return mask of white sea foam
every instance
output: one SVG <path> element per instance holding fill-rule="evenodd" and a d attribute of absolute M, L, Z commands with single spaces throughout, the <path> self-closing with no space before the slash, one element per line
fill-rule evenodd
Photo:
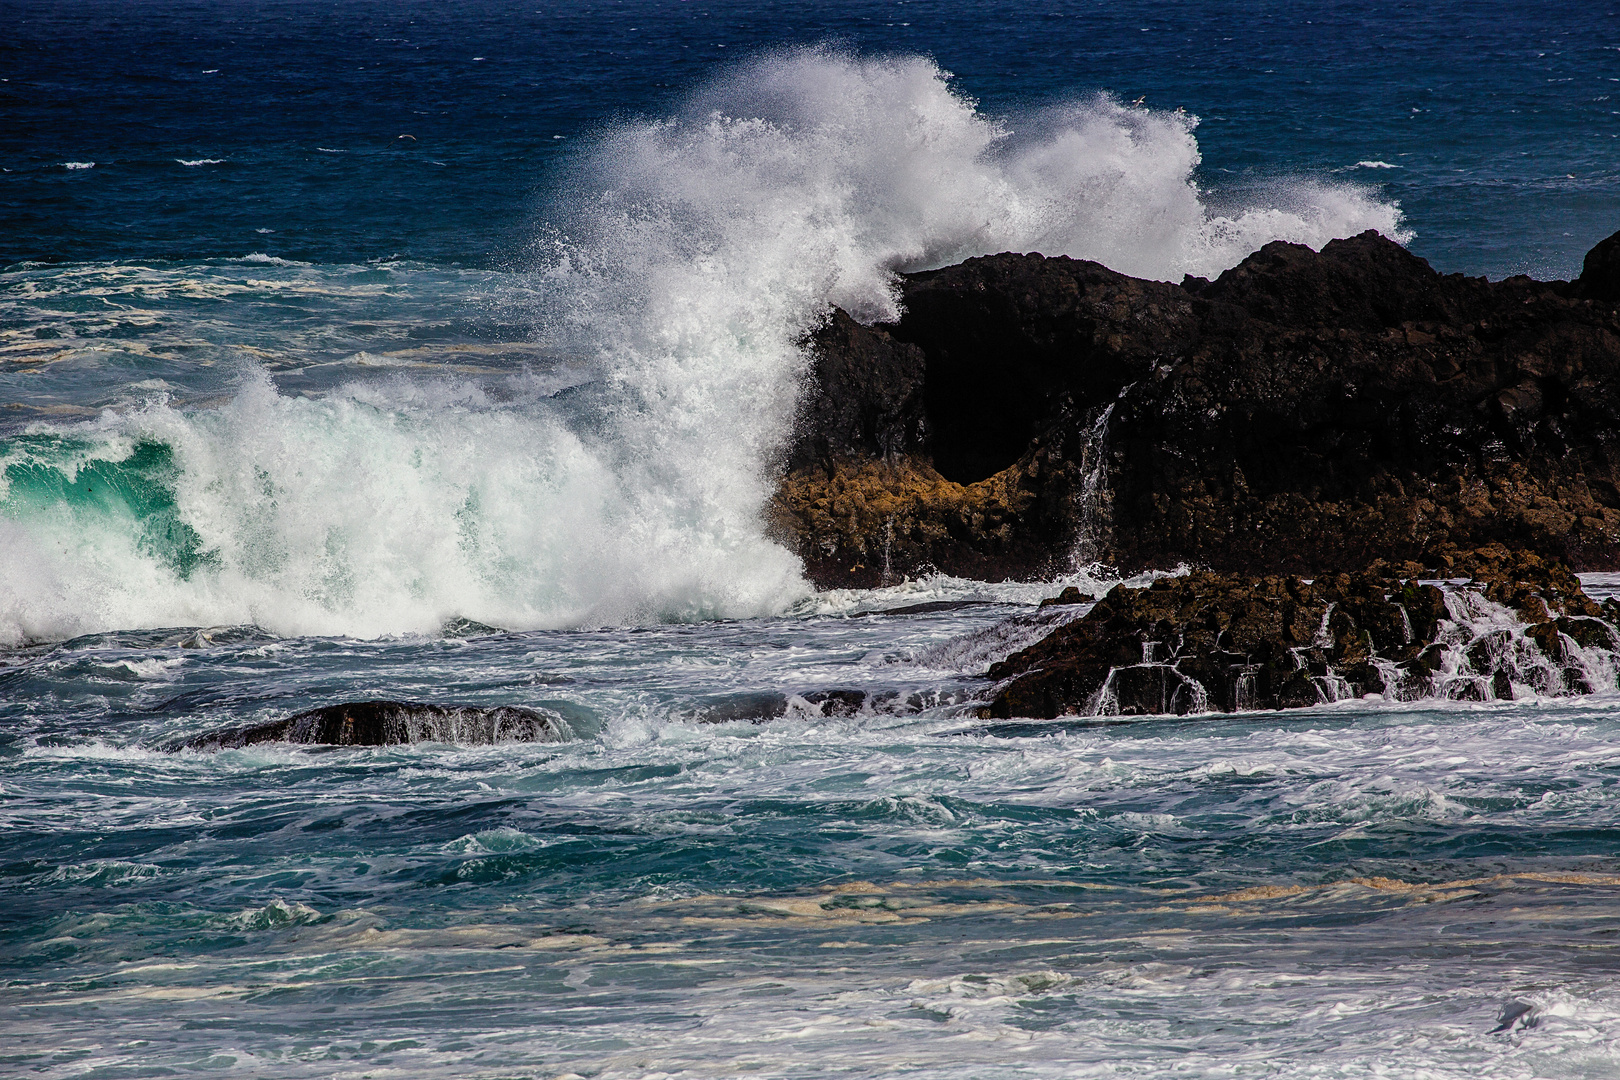
<path fill-rule="evenodd" d="M 1399 237 L 1400 212 L 1358 188 L 1306 182 L 1278 185 L 1249 207 L 1212 213 L 1194 180 L 1199 157 L 1191 115 L 1145 110 L 1098 96 L 1019 117 L 987 117 L 924 57 L 858 58 L 824 48 L 767 55 L 710 84 L 668 119 L 620 124 L 582 156 L 538 256 L 536 317 L 548 344 L 589 366 L 595 378 L 562 407 L 523 392 L 400 379 L 384 389 L 348 387 L 319 400 L 281 396 L 262 373 L 249 377 L 234 402 L 216 411 L 185 413 L 159 402 L 67 431 L 89 447 L 56 464 L 71 474 L 85 460 L 124 461 L 143 440 L 171 448 L 173 469 L 144 481 L 171 488 L 175 519 L 196 537 L 193 567 L 164 555 L 117 500 L 38 507 L 0 519 L 0 640 L 62 636 L 118 626 L 254 623 L 277 632 L 373 635 L 431 630 L 455 615 L 510 628 L 778 613 L 809 594 L 794 557 L 767 539 L 761 518 L 807 365 L 799 342 L 833 302 L 867 319 L 897 315 L 895 272 L 1013 248 L 1097 259 L 1127 273 L 1167 278 L 1216 273 L 1276 237 L 1313 244 L 1373 227 Z M 275 267 L 300 265 L 261 252 L 238 261 Z"/>
<path fill-rule="evenodd" d="M 188 414 L 159 403 L 74 430 L 96 448 L 59 467 L 73 473 L 97 457 L 125 461 L 142 439 L 172 446 L 174 507 L 208 557 L 186 577 L 151 547 L 127 511 L 105 503 L 61 504 L 19 520 L 0 520 L 0 543 L 9 553 L 0 570 L 0 625 L 8 638 L 60 638 L 104 627 L 253 623 L 279 633 L 379 634 L 432 630 L 457 613 L 505 627 L 750 615 L 785 606 L 804 592 L 791 556 L 735 522 L 703 517 L 639 474 L 634 462 L 615 473 L 613 454 L 539 410 L 493 407 L 476 386 L 402 381 L 311 399 L 281 396 L 258 375 L 223 409 Z"/>
<path fill-rule="evenodd" d="M 71 170 L 82 170 L 94 168 L 97 162 L 66 162 L 62 163 L 62 167 Z"/>
<path fill-rule="evenodd" d="M 175 159 L 176 162 L 187 167 L 194 167 L 224 163 L 226 159 L 210 159 L 205 158 L 201 159 L 190 160 L 182 159 Z"/>
<path fill-rule="evenodd" d="M 262 265 L 292 267 L 308 266 L 312 264 L 294 260 L 290 260 L 260 252 L 253 252 L 239 258 L 225 261 Z"/>

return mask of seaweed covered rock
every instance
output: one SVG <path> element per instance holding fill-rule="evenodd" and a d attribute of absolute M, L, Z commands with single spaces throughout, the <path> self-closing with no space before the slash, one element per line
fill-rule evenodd
<path fill-rule="evenodd" d="M 1442 570 L 1382 566 L 1310 580 L 1287 576 L 1243 577 L 1206 571 L 1160 579 L 1143 588 L 1116 587 L 1082 616 L 990 668 L 988 676 L 1003 682 L 982 714 L 989 717 L 1188 713 L 1300 707 L 1371 694 L 1403 700 L 1431 696 L 1482 700 L 1587 692 L 1614 680 L 1620 606 L 1591 602 L 1566 566 L 1535 555 L 1490 548 L 1464 555 Z"/>
<path fill-rule="evenodd" d="M 868 587 L 887 584 L 932 565 L 959 575 L 989 580 L 1045 576 L 1064 567 L 1073 535 L 1071 504 L 1075 494 L 1076 470 L 1064 456 L 1038 444 L 1014 467 L 968 486 L 945 479 L 924 458 L 904 457 L 897 459 L 838 457 L 825 464 L 791 473 L 779 485 L 772 518 L 775 533 L 797 549 L 809 577 L 825 586 Z"/>
<path fill-rule="evenodd" d="M 320 744 L 342 746 L 374 746 L 435 742 L 463 745 L 487 745 L 512 742 L 561 742 L 573 736 L 564 718 L 552 712 L 512 706 L 486 708 L 373 700 L 323 707 L 262 724 L 213 730 L 185 741 L 174 748 L 213 751 L 266 743 Z"/>

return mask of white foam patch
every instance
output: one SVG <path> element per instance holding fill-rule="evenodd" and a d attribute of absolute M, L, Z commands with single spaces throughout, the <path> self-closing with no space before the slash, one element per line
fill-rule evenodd
<path fill-rule="evenodd" d="M 211 159 L 203 158 L 193 160 L 179 159 L 175 159 L 176 162 L 187 167 L 196 167 L 224 163 L 226 159 Z"/>
<path fill-rule="evenodd" d="M 400 381 L 311 400 L 279 396 L 263 376 L 251 380 L 230 405 L 189 414 L 158 403 L 73 430 L 94 448 L 60 467 L 70 474 L 96 457 L 119 462 L 144 440 L 170 446 L 175 514 L 194 532 L 207 561 L 186 576 L 145 545 L 129 514 L 107 504 L 60 504 L 22 520 L 0 518 L 0 542 L 10 554 L 0 569 L 0 633 L 11 640 L 63 638 L 105 627 L 254 624 L 280 634 L 378 634 L 433 631 L 456 614 L 506 628 L 751 615 L 782 608 L 805 593 L 793 558 L 749 527 L 683 504 L 636 462 L 617 467 L 614 451 L 571 431 L 546 410 L 493 406 L 475 386 Z"/>
<path fill-rule="evenodd" d="M 97 162 L 90 162 L 66 162 L 62 163 L 62 167 L 71 170 L 84 170 L 94 168 Z"/>
<path fill-rule="evenodd" d="M 288 267 L 306 267 L 312 265 L 308 263 L 286 259 L 259 252 L 254 252 L 236 259 L 230 259 L 224 261 L 262 265 Z"/>
<path fill-rule="evenodd" d="M 936 573 L 902 580 L 896 584 L 868 589 L 830 589 L 816 593 L 794 607 L 792 614 L 807 616 L 847 615 L 896 609 L 921 604 L 948 602 L 985 603 L 1033 606 L 1071 586 L 1097 599 L 1120 583 L 1136 589 L 1160 578 L 1182 576 L 1191 571 L 1184 565 L 1170 571 L 1151 571 L 1125 578 L 1096 563 L 1049 580 L 1032 582 L 1005 581 L 987 582 Z"/>

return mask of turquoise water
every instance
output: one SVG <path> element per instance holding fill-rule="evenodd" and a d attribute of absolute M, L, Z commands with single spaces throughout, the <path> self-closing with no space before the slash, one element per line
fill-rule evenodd
<path fill-rule="evenodd" d="M 1447 272 L 1568 276 L 1615 221 L 1617 23 L 1603 5 L 1187 4 L 962 4 L 902 4 L 254 5 L 12 5 L 0 51 L 0 877 L 0 1074 L 57 1078 L 215 1074 L 270 1077 L 1091 1076 L 1586 1077 L 1620 1072 L 1616 693 L 1501 703 L 1351 701 L 1283 714 L 984 722 L 970 716 L 988 666 L 1067 614 L 1035 605 L 1067 583 L 1106 588 L 1101 568 L 1027 586 L 930 578 L 866 592 L 816 591 L 761 522 L 805 370 L 800 339 L 832 302 L 870 319 L 894 314 L 893 273 L 1004 249 L 1065 252 L 1153 278 L 1215 273 L 1263 243 L 1385 230 Z M 373 697 L 552 709 L 577 735 L 563 744 L 170 751 L 199 732 Z M 822 691 L 857 691 L 850 715 L 826 715 Z"/>

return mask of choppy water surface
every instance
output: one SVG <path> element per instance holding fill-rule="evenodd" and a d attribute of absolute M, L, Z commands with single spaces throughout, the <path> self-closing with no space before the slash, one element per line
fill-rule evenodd
<path fill-rule="evenodd" d="M 1483 18 L 1474 5 L 981 3 L 440 5 L 38 4 L 8 6 L 0 89 L 0 1073 L 21 1076 L 465 1077 L 1211 1075 L 1577 1077 L 1620 1073 L 1616 695 L 1500 703 L 1351 701 L 1283 715 L 986 723 L 970 715 L 986 666 L 1071 612 L 1034 607 L 1059 587 L 930 580 L 860 594 L 815 591 L 761 521 L 806 369 L 802 338 L 834 302 L 867 319 L 895 314 L 894 273 L 1006 249 L 1067 253 L 1151 277 L 1217 273 L 1272 238 L 1312 243 L 1377 227 L 1450 272 L 1573 276 L 1585 249 L 1614 229 L 1616 16 L 1600 7 L 1527 3 Z M 561 744 L 170 752 L 199 732 L 369 698 L 550 709 L 576 736 Z"/>
<path fill-rule="evenodd" d="M 1020 642 L 1035 620 L 1022 596 L 947 582 L 825 602 L 780 619 L 635 629 L 391 640 L 275 639 L 249 630 L 101 635 L 11 655 L 3 674 L 5 1055 L 15 1075 L 155 1075 L 199 1067 L 275 1076 L 814 1075 L 903 1070 L 920 1076 L 1229 1074 L 1595 1076 L 1614 1070 L 1619 1012 L 1612 939 L 1620 898 L 1613 809 L 1620 764 L 1612 697 L 1494 705 L 1349 703 L 1296 713 L 1186 720 L 978 722 L 961 714 L 986 658 Z M 569 715 L 581 737 L 563 745 L 162 753 L 161 745 L 214 725 L 379 694 L 415 699 L 542 704 Z M 802 695 L 853 686 L 875 693 L 858 716 L 824 718 Z M 865 613 L 943 597 L 994 601 L 944 611 Z"/>

